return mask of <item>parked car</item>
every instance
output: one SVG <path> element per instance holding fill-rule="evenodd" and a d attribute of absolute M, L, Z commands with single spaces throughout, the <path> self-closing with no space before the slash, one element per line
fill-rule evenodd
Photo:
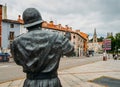
<path fill-rule="evenodd" d="M 0 53 L 0 62 L 9 62 L 10 58 L 10 54 L 8 53 Z"/>

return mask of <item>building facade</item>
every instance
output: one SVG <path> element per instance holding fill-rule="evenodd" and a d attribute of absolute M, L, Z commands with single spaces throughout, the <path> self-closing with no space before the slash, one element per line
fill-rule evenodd
<path fill-rule="evenodd" d="M 76 56 L 83 56 L 84 54 L 84 38 L 79 34 L 80 32 L 80 30 L 76 30 L 76 34 L 75 32 L 72 36 L 73 38 L 70 40 L 73 42 L 75 50 Z"/>
<path fill-rule="evenodd" d="M 1 42 L 1 48 L 4 49 L 8 49 L 9 48 L 11 43 L 14 39 L 14 38 L 23 33 L 25 33 L 24 30 L 25 30 L 23 26 L 23 24 L 18 21 L 14 20 L 4 19 L 2 21 L 2 30 L 1 37 L 2 35 L 1 40 L 2 44 Z"/>
<path fill-rule="evenodd" d="M 93 40 L 93 41 L 88 43 L 88 50 L 90 51 L 94 51 L 94 53 L 97 53 L 101 51 L 102 49 L 102 45 L 103 43 L 102 42 L 98 42 L 97 40 L 97 36 L 96 29 L 94 29 Z"/>
<path fill-rule="evenodd" d="M 62 24 L 55 25 L 53 22 L 53 21 L 48 22 L 50 23 L 44 22 L 43 27 L 45 29 L 53 31 L 56 31 L 64 35 L 65 35 L 65 32 L 70 32 L 71 34 L 71 41 L 74 45 L 74 47 L 75 51 L 74 49 L 75 56 L 81 56 L 85 55 L 86 51 L 87 53 L 87 49 L 88 45 L 87 47 L 88 35 L 87 34 L 80 32 L 80 30 L 73 31 L 71 27 L 68 27 L 67 25 L 64 27 L 60 25 Z"/>
<path fill-rule="evenodd" d="M 5 5 L 0 5 L 0 51 L 6 49 L 8 49 L 10 47 L 10 43 L 13 41 L 16 36 L 26 32 L 26 29 L 24 29 L 23 24 L 23 20 L 19 17 L 21 16 L 18 16 L 18 20 L 11 20 L 7 19 L 7 6 Z"/>

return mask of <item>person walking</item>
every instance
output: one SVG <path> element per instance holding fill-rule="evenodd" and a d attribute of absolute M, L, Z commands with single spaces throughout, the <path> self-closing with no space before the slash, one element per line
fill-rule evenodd
<path fill-rule="evenodd" d="M 107 59 L 107 55 L 105 51 L 103 54 L 103 61 L 106 61 Z"/>
<path fill-rule="evenodd" d="M 28 8 L 23 12 L 23 16 L 24 26 L 27 28 L 28 32 L 17 37 L 16 37 L 11 46 L 11 53 L 16 63 L 17 64 L 23 67 L 23 72 L 27 73 L 26 74 L 26 79 L 24 82 L 24 83 L 23 87 L 62 87 L 61 83 L 58 77 L 57 71 L 59 66 L 60 59 L 62 55 L 68 55 L 74 50 L 74 46 L 73 45 L 68 38 L 69 34 L 65 36 L 56 32 L 49 31 L 49 32 L 43 29 L 42 28 L 43 21 L 39 11 L 37 9 L 33 8 Z"/>
<path fill-rule="evenodd" d="M 117 60 L 118 56 L 119 55 L 115 54 L 114 59 L 115 60 Z"/>

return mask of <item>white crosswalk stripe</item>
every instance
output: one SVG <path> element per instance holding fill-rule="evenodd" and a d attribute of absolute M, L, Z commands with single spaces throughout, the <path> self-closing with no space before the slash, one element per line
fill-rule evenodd
<path fill-rule="evenodd" d="M 0 68 L 3 68 L 11 66 L 12 65 L 4 65 L 0 66 Z"/>

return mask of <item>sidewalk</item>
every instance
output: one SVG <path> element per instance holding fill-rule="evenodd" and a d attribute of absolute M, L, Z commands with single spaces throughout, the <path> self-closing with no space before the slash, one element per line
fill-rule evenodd
<path fill-rule="evenodd" d="M 64 87 L 106 87 L 108 86 L 104 86 L 93 83 L 91 81 L 95 79 L 100 77 L 105 76 L 113 78 L 120 79 L 120 67 L 119 69 L 120 64 L 120 60 L 116 60 L 110 59 L 106 61 L 101 61 L 85 65 L 79 66 L 64 70 L 60 70 L 59 73 L 58 71 L 59 77 L 63 86 Z M 0 87 L 22 87 L 23 85 L 24 79 L 19 79 L 21 80 L 17 80 L 4 83 L 0 84 Z"/>

